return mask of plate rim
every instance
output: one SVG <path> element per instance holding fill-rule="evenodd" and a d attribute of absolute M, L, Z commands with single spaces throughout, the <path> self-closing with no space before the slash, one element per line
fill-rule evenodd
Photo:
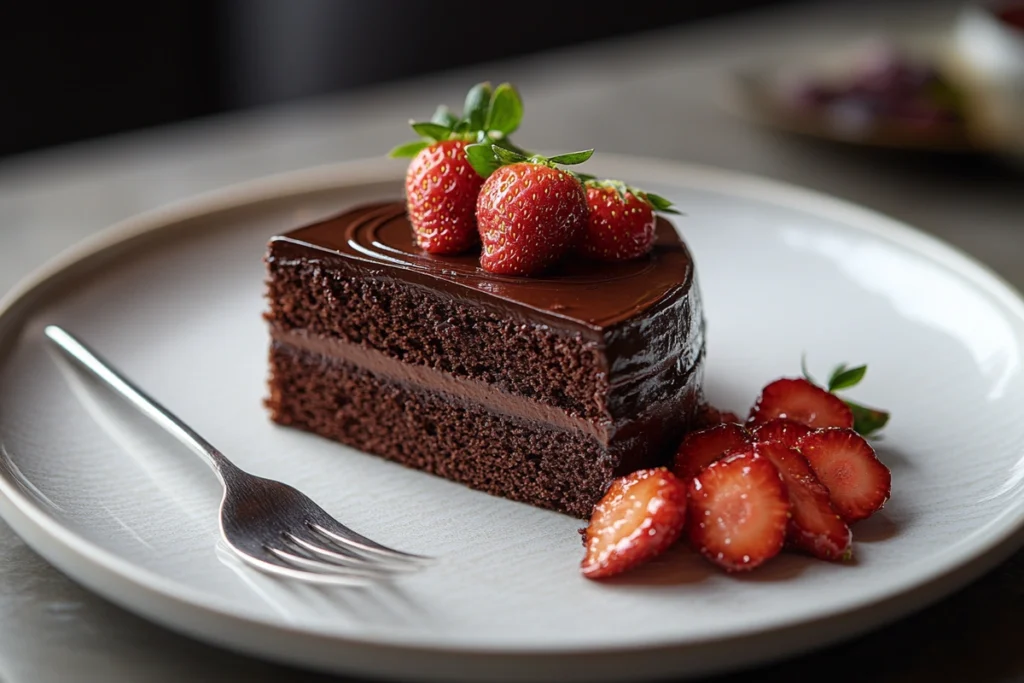
<path fill-rule="evenodd" d="M 203 616 L 280 635 L 283 631 L 293 638 L 326 640 L 332 647 L 389 649 L 426 656 L 441 655 L 546 658 L 593 657 L 593 651 L 578 647 L 540 650 L 520 646 L 493 650 L 476 645 L 445 646 L 374 635 L 333 634 L 282 624 L 273 624 L 228 610 L 217 609 L 196 599 L 192 589 L 136 566 L 67 529 L 38 506 L 0 468 L 0 514 L 28 544 L 64 573 L 122 606 L 173 629 L 254 654 L 291 661 L 280 653 L 251 650 L 241 639 L 181 624 L 185 617 L 167 618 L 166 612 L 201 610 Z M 123 219 L 68 248 L 32 271 L 0 298 L 0 360 L 7 355 L 4 338 L 17 337 L 25 317 L 48 292 L 53 281 L 100 257 L 112 248 L 197 218 L 250 205 L 350 187 L 400 181 L 405 167 L 391 160 L 372 157 L 299 169 L 248 180 L 187 197 Z M 986 265 L 952 244 L 869 208 L 810 189 L 746 173 L 652 157 L 606 154 L 595 165 L 614 167 L 624 176 L 752 199 L 836 219 L 852 228 L 900 245 L 935 262 L 996 301 L 1017 318 L 1015 328 L 1024 331 L 1024 298 L 1012 285 Z M 903 580 L 867 600 L 854 601 L 832 615 L 795 616 L 773 627 L 753 627 L 725 635 L 611 648 L 606 654 L 616 657 L 742 641 L 792 629 L 804 629 L 874 609 L 885 614 L 860 618 L 861 626 L 826 638 L 819 633 L 814 648 L 874 627 L 948 594 L 1013 552 L 1024 537 L 1024 505 L 1010 505 L 973 535 L 983 537 L 975 545 L 933 565 L 930 572 Z M 115 578 L 134 586 L 132 601 L 98 585 Z M 890 604 L 905 598 L 903 608 Z M 90 566 L 67 568 L 83 561 Z"/>

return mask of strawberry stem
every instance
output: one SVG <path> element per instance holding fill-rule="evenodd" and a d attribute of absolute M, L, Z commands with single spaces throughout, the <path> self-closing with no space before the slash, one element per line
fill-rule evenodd
<path fill-rule="evenodd" d="M 493 142 L 489 140 L 468 145 L 465 147 L 468 161 L 481 176 L 486 178 L 500 166 L 518 163 L 530 163 L 549 166 L 555 168 L 560 165 L 573 165 L 585 162 L 594 154 L 593 149 L 561 154 L 549 157 L 526 151 L 512 145 Z"/>
<path fill-rule="evenodd" d="M 460 119 L 450 111 L 448 107 L 442 104 L 443 105 L 439 105 L 431 119 L 431 122 L 442 125 L 449 129 L 453 129 Z"/>
<path fill-rule="evenodd" d="M 613 189 L 624 202 L 627 193 L 632 194 L 649 205 L 657 212 L 673 214 L 681 214 L 674 207 L 671 201 L 659 195 L 647 192 L 618 180 L 608 179 L 598 179 L 592 176 L 581 178 L 588 187 Z"/>
<path fill-rule="evenodd" d="M 410 121 L 411 128 L 419 135 L 419 140 L 398 145 L 388 153 L 392 158 L 413 157 L 425 147 L 444 140 L 462 140 L 467 142 L 492 143 L 501 141 L 504 147 L 519 150 L 508 141 L 508 136 L 519 128 L 523 113 L 523 104 L 516 90 L 510 83 L 503 83 L 493 90 L 489 81 L 475 84 L 467 93 L 462 116 L 457 116 L 444 105 L 438 107 L 429 121 Z"/>

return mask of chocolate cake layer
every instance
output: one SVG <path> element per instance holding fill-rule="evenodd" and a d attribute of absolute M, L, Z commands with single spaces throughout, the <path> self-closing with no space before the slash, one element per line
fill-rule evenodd
<path fill-rule="evenodd" d="M 271 240 L 267 257 L 269 320 L 273 343 L 270 409 L 274 420 L 310 430 L 415 467 L 422 467 L 422 456 L 403 458 L 401 448 L 373 439 L 347 437 L 355 428 L 343 426 L 343 409 L 297 388 L 312 381 L 302 370 L 319 363 L 325 382 L 348 387 L 354 369 L 381 391 L 398 391 L 409 399 L 409 420 L 425 405 L 458 405 L 466 412 L 457 427 L 467 429 L 484 415 L 527 439 L 505 447 L 525 449 L 533 438 L 553 449 L 573 442 L 606 485 L 612 473 L 664 462 L 694 416 L 700 397 L 704 351 L 702 307 L 690 255 L 670 223 L 659 219 L 656 245 L 649 257 L 613 264 L 571 259 L 541 278 L 500 277 L 479 270 L 477 253 L 455 257 L 432 257 L 417 248 L 401 202 L 361 207 Z M 505 462 L 489 457 L 473 466 L 481 480 L 457 479 L 481 489 L 515 497 L 486 487 Z M 385 419 L 368 403 L 359 419 L 369 428 Z M 552 496 L 544 506 L 571 511 Z M 344 391 L 336 389 L 330 396 L 346 407 Z M 303 362 L 282 362 L 289 354 Z"/>
<path fill-rule="evenodd" d="M 616 471 L 604 448 L 582 431 L 546 428 L 542 422 L 515 418 L 445 394 L 422 391 L 378 377 L 355 366 L 319 354 L 274 343 L 270 355 L 271 369 L 277 380 L 267 401 L 278 423 L 306 430 L 410 467 L 438 475 L 491 494 L 570 514 L 586 519 Z"/>
<path fill-rule="evenodd" d="M 580 430 L 604 443 L 607 439 L 606 431 L 600 425 L 550 405 L 498 390 L 483 381 L 457 377 L 422 366 L 404 363 L 374 349 L 330 338 L 311 336 L 300 331 L 284 332 L 272 329 L 272 338 L 281 348 L 289 348 L 325 358 L 346 362 L 389 382 L 447 394 L 450 398 L 474 403 L 490 411 L 522 419 L 543 422 L 560 429 Z"/>

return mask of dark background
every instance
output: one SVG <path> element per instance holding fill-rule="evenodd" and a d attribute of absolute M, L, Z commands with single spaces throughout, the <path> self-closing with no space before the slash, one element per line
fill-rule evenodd
<path fill-rule="evenodd" d="M 90 2 L 6 1 L 0 17 L 0 157 L 84 139 L 297 98 L 339 92 L 432 71 L 678 24 L 780 2 L 771 0 L 675 0 L 610 3 L 521 0 L 494 3 L 403 0 L 161 0 Z"/>

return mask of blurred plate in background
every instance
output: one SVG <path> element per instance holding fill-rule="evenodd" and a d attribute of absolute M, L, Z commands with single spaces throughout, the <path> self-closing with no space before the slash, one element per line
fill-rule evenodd
<path fill-rule="evenodd" d="M 759 125 L 795 135 L 826 141 L 892 150 L 947 154 L 1024 155 L 1024 141 L 996 110 L 996 97 L 990 83 L 981 79 L 949 37 L 870 37 L 828 51 L 767 66 L 753 66 L 734 71 L 727 83 L 722 104 L 734 114 Z"/>

